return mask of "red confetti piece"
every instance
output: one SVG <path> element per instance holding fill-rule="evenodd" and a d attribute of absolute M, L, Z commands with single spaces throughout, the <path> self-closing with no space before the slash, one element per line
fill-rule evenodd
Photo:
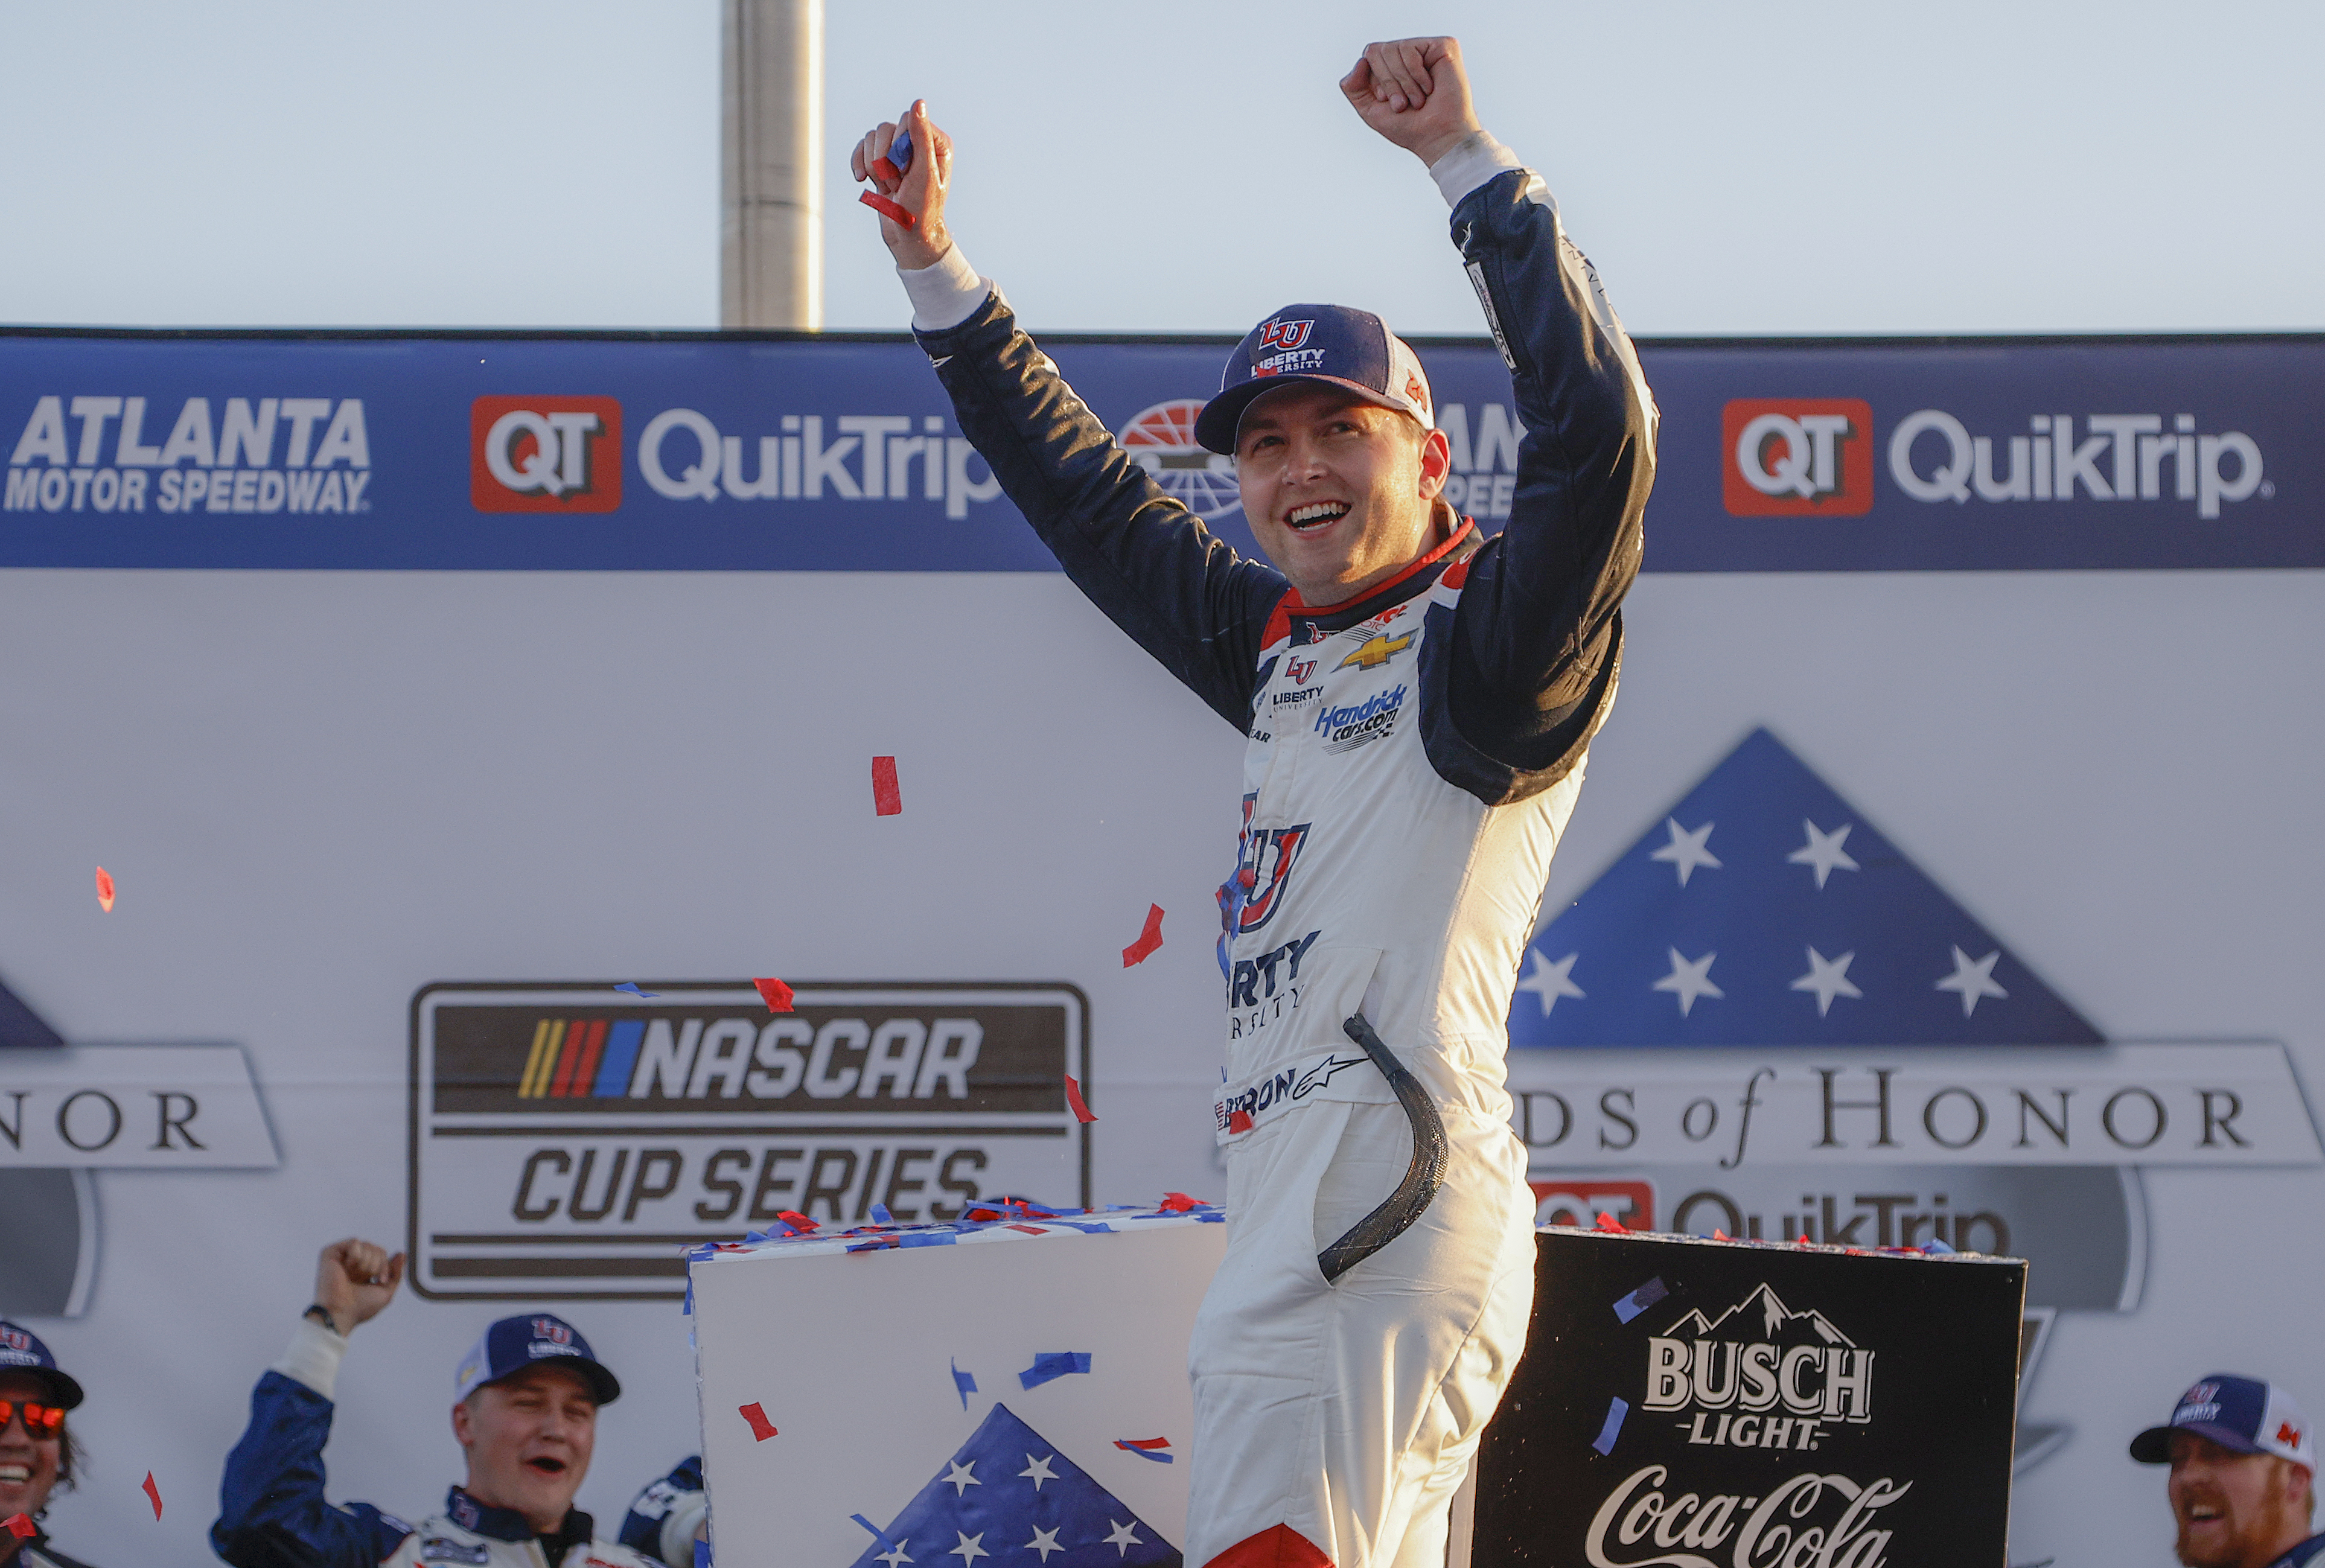
<path fill-rule="evenodd" d="M 1812 1245 L 1810 1237 L 1805 1233 L 1802 1233 L 1797 1239 L 1796 1245 L 1806 1246 Z"/>
<path fill-rule="evenodd" d="M 764 1442 L 778 1434 L 777 1429 L 767 1418 L 760 1404 L 755 1402 L 739 1406 L 739 1413 L 748 1424 L 756 1442 Z"/>
<path fill-rule="evenodd" d="M 1144 926 L 1138 939 L 1122 951 L 1123 966 L 1126 968 L 1143 961 L 1162 945 L 1162 924 L 1165 912 L 1157 905 L 1151 905 Z"/>
<path fill-rule="evenodd" d="M 1011 1223 L 1003 1228 L 1037 1236 L 1050 1234 L 1044 1228 L 1023 1224 Z"/>
<path fill-rule="evenodd" d="M 901 812 L 901 795 L 895 758 L 892 756 L 875 756 L 872 760 L 872 779 L 876 815 L 898 815 Z"/>
<path fill-rule="evenodd" d="M 811 1232 L 818 1229 L 818 1223 L 803 1214 L 796 1211 L 785 1210 L 778 1211 L 778 1218 L 801 1233 Z"/>
<path fill-rule="evenodd" d="M 1115 1445 L 1124 1449 L 1152 1450 L 1171 1447 L 1168 1438 L 1157 1437 L 1144 1440 L 1116 1440 Z"/>
<path fill-rule="evenodd" d="M 903 172 L 887 155 L 884 154 L 874 160 L 870 167 L 872 172 L 885 183 L 891 186 L 901 186 L 904 177 Z"/>
<path fill-rule="evenodd" d="M 1603 1210 L 1598 1212 L 1595 1223 L 1595 1229 L 1603 1232 L 1620 1235 L 1628 1233 L 1626 1228 L 1608 1212 Z"/>
<path fill-rule="evenodd" d="M 37 1534 L 37 1527 L 29 1517 L 22 1513 L 9 1516 L 5 1522 L 5 1526 L 12 1535 L 23 1539 L 28 1539 Z"/>
<path fill-rule="evenodd" d="M 869 190 L 859 192 L 858 199 L 861 203 L 873 209 L 901 227 L 909 229 L 916 227 L 916 219 L 909 209 L 884 196 Z"/>
<path fill-rule="evenodd" d="M 1732 1239 L 1720 1229 L 1715 1227 L 1714 1239 L 1719 1241 L 1728 1241 Z"/>
<path fill-rule="evenodd" d="M 792 1012 L 794 1005 L 794 992 L 785 982 L 778 979 L 767 978 L 756 978 L 751 982 L 773 1013 Z"/>
<path fill-rule="evenodd" d="M 1085 1124 L 1092 1123 L 1098 1119 L 1089 1109 L 1083 1097 L 1079 1086 L 1072 1076 L 1066 1075 L 1063 1081 L 1070 1107 L 1079 1121 Z"/>
<path fill-rule="evenodd" d="M 110 914 L 116 900 L 116 889 L 114 880 L 102 866 L 96 868 L 95 880 L 97 900 L 103 912 Z"/>
<path fill-rule="evenodd" d="M 162 1517 L 162 1504 L 153 1473 L 149 1471 L 144 1481 L 142 1489 L 147 1496 L 153 1506 L 154 1516 L 157 1521 Z"/>
<path fill-rule="evenodd" d="M 1252 1117 L 1248 1111 L 1238 1109 L 1231 1112 L 1228 1118 L 1228 1130 L 1230 1134 L 1238 1134 L 1249 1131 L 1255 1124 Z"/>

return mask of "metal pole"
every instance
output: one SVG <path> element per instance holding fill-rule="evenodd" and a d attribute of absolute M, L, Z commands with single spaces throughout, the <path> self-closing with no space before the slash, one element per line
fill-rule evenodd
<path fill-rule="evenodd" d="M 723 103 L 720 321 L 723 327 L 819 329 L 822 327 L 823 112 L 823 0 L 723 0 Z"/>

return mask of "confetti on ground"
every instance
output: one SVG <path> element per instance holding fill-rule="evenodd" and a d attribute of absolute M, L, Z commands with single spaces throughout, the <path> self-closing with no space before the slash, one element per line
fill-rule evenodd
<path fill-rule="evenodd" d="M 770 978 L 755 978 L 751 983 L 764 1000 L 771 1012 L 783 1013 L 792 1011 L 794 998 L 792 989 L 782 979 Z"/>
<path fill-rule="evenodd" d="M 625 993 L 642 998 L 657 998 L 661 994 L 644 990 L 634 982 L 621 982 L 613 987 L 616 991 Z"/>
<path fill-rule="evenodd" d="M 1159 905 L 1150 905 L 1144 928 L 1135 942 L 1122 951 L 1123 966 L 1126 968 L 1143 961 L 1162 945 L 1162 927 L 1164 913 Z"/>
<path fill-rule="evenodd" d="M 13 1535 L 21 1539 L 28 1539 L 38 1533 L 37 1527 L 29 1517 L 22 1513 L 9 1516 L 5 1522 L 5 1527 Z"/>
<path fill-rule="evenodd" d="M 872 760 L 872 776 L 875 814 L 884 816 L 901 813 L 900 790 L 895 758 L 892 756 L 875 756 Z"/>
<path fill-rule="evenodd" d="M 1068 1075 L 1063 1078 L 1069 1106 L 1079 1121 L 1085 1124 L 1093 1123 L 1099 1118 L 1088 1109 L 1079 1085 L 1073 1077 Z"/>
<path fill-rule="evenodd" d="M 1158 1437 L 1145 1440 L 1115 1440 L 1115 1446 L 1145 1459 L 1165 1463 L 1174 1462 L 1174 1456 L 1155 1451 L 1170 1447 L 1168 1439 Z"/>
<path fill-rule="evenodd" d="M 1018 1375 L 1023 1388 L 1028 1390 L 1065 1375 L 1090 1373 L 1091 1368 L 1091 1352 L 1038 1352 L 1031 1368 Z"/>
<path fill-rule="evenodd" d="M 777 1429 L 767 1418 L 760 1403 L 754 1402 L 739 1406 L 739 1413 L 748 1423 L 755 1441 L 764 1442 L 778 1434 Z"/>
<path fill-rule="evenodd" d="M 116 891 L 114 880 L 102 866 L 96 868 L 95 880 L 97 900 L 103 912 L 110 914 L 116 900 Z"/>
<path fill-rule="evenodd" d="M 162 1515 L 162 1504 L 153 1473 L 149 1471 L 144 1481 L 142 1489 L 152 1503 L 154 1517 L 158 1522 Z"/>
<path fill-rule="evenodd" d="M 1659 1276 L 1635 1288 L 1634 1292 L 1613 1304 L 1613 1309 L 1619 1321 L 1626 1324 L 1648 1308 L 1665 1298 L 1670 1293 Z"/>
<path fill-rule="evenodd" d="M 1609 1455 L 1616 1442 L 1629 1408 L 1627 1403 L 1620 1397 L 1610 1398 L 1608 1412 L 1601 1431 L 1591 1445 L 1598 1452 L 1603 1455 Z"/>
<path fill-rule="evenodd" d="M 963 1410 L 968 1409 L 968 1395 L 979 1391 L 973 1374 L 959 1369 L 955 1359 L 950 1363 L 952 1378 L 955 1382 Z"/>

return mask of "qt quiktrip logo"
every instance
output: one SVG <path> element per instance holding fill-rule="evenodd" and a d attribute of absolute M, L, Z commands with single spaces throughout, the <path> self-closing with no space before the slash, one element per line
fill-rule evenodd
<path fill-rule="evenodd" d="M 1725 508 L 1733 516 L 1807 515 L 1850 516 L 1866 514 L 1873 502 L 1872 412 L 1867 403 L 1852 399 L 1737 399 L 1724 404 L 1722 487 Z"/>
<path fill-rule="evenodd" d="M 491 395 L 476 398 L 471 408 L 471 499 L 477 511 L 503 513 L 609 513 L 621 504 L 621 406 L 613 397 Z"/>

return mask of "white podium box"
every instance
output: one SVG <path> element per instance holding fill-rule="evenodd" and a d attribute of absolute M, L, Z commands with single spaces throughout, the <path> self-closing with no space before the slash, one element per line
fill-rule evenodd
<path fill-rule="evenodd" d="M 813 1233 L 696 1250 L 690 1272 L 715 1562 L 727 1568 L 1179 1568 L 1185 1531 L 1191 1406 L 1185 1356 L 1198 1304 L 1225 1250 L 1226 1227 L 1215 1208 L 1190 1211 L 1105 1211 L 1053 1217 L 1010 1214 L 987 1224 L 877 1227 L 829 1237 Z"/>

